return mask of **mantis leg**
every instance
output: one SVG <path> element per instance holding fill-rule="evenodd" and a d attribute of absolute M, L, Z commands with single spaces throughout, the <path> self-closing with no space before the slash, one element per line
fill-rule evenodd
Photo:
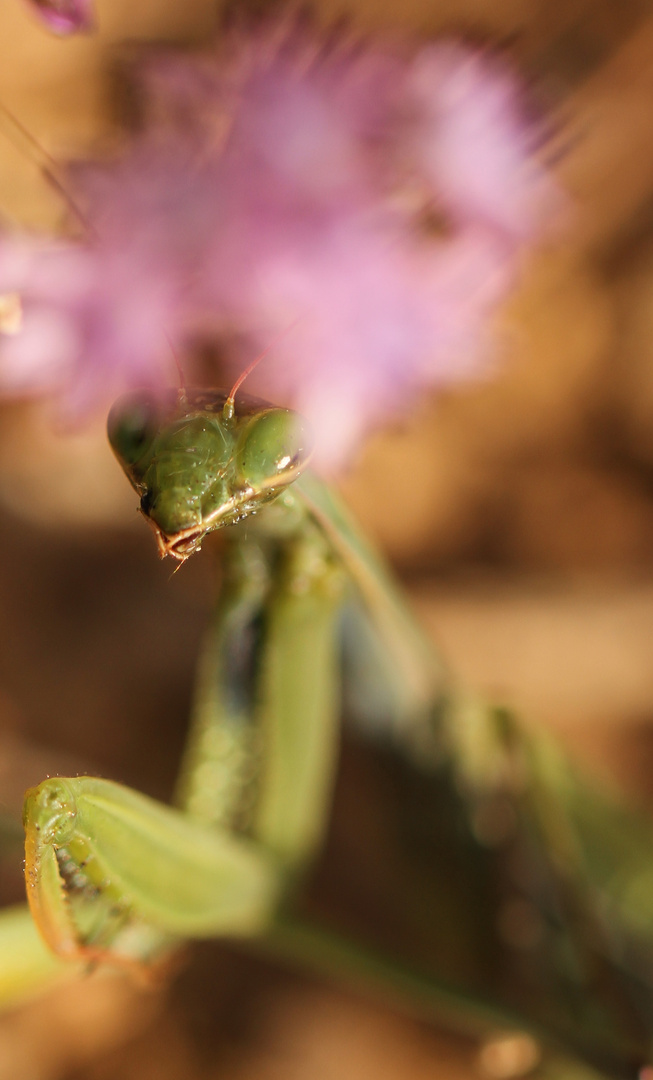
<path fill-rule="evenodd" d="M 289 866 L 300 868 L 314 855 L 327 827 L 335 774 L 340 722 L 340 616 L 345 582 L 342 569 L 321 532 L 310 521 L 300 535 L 285 545 L 268 608 L 266 623 L 266 643 L 261 657 L 259 691 L 262 708 L 261 725 L 265 754 L 265 768 L 261 771 L 260 789 L 251 832 L 264 847 L 280 856 Z"/>
<path fill-rule="evenodd" d="M 337 751 L 340 714 L 340 616 L 345 582 L 342 568 L 321 531 L 303 514 L 287 533 L 267 535 L 266 524 L 243 541 L 239 539 L 229 542 L 225 556 L 225 579 L 201 664 L 188 752 L 183 765 L 179 801 L 186 810 L 202 820 L 246 833 L 290 866 L 301 866 L 316 849 L 326 826 Z"/>
<path fill-rule="evenodd" d="M 455 985 L 459 992 L 521 1014 L 525 1030 L 532 1025 L 611 1074 L 648 1059 L 653 1028 L 653 921 L 650 917 L 653 876 L 653 831 L 649 824 L 608 799 L 580 777 L 546 737 L 522 728 L 508 711 L 480 701 L 449 677 L 420 635 L 381 563 L 333 493 L 306 474 L 298 483 L 304 498 L 358 585 L 354 602 L 355 632 L 349 639 L 349 663 L 355 682 L 367 682 L 363 706 L 382 690 L 390 703 L 384 724 L 375 726 L 364 712 L 356 735 L 385 781 L 370 801 L 385 801 L 385 817 L 392 822 L 384 852 L 383 909 L 391 911 L 396 925 L 395 958 L 425 975 L 432 988 Z M 359 901 L 378 867 L 365 849 L 356 847 L 354 822 L 348 824 L 348 845 L 357 852 L 350 870 Z M 375 941 L 377 955 L 388 954 L 387 942 Z M 370 941 L 367 924 L 360 936 Z M 399 687 L 392 673 L 401 672 Z"/>
<path fill-rule="evenodd" d="M 256 792 L 256 773 L 261 764 L 261 732 L 255 716 L 256 676 L 261 649 L 265 604 L 269 596 L 273 569 L 269 553 L 255 537 L 238 543 L 228 542 L 222 563 L 223 580 L 199 663 L 188 740 L 179 775 L 175 803 L 188 814 L 206 824 L 241 830 L 247 826 Z"/>

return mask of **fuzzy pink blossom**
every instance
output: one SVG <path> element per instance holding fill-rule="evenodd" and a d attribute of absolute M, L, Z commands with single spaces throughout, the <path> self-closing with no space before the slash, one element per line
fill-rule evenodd
<path fill-rule="evenodd" d="M 29 6 L 49 29 L 60 35 L 65 36 L 80 32 L 89 32 L 95 28 L 95 13 L 93 0 L 26 0 Z"/>
<path fill-rule="evenodd" d="M 72 188 L 83 200 L 83 213 L 91 224 L 85 241 L 35 241 L 28 237 L 6 237 L 0 245 L 0 294 L 21 296 L 22 318 L 20 331 L 0 334 L 0 387 L 15 394 L 57 389 L 61 393 L 65 412 L 70 419 L 100 405 L 129 385 L 157 385 L 175 375 L 170 342 L 182 348 L 190 327 L 196 327 L 203 312 L 198 303 L 196 278 L 206 252 L 206 231 L 219 229 L 220 206 L 205 175 L 196 173 L 180 139 L 173 147 L 136 147 L 131 155 L 112 164 L 76 166 L 69 175 Z"/>
<path fill-rule="evenodd" d="M 408 406 L 421 389 L 470 377 L 487 363 L 490 317 L 513 284 L 523 249 L 554 199 L 549 181 L 531 158 L 538 132 L 526 122 L 516 80 L 496 58 L 451 42 L 418 46 L 361 43 L 319 34 L 297 21 L 283 20 L 253 32 L 235 34 L 210 56 L 150 56 L 136 72 L 142 99 L 142 123 L 125 154 L 113 165 L 89 165 L 70 173 L 74 196 L 90 224 L 88 239 L 44 247 L 25 240 L 0 243 L 0 294 L 22 294 L 23 329 L 0 342 L 0 387 L 16 390 L 58 385 L 73 411 L 83 410 L 123 383 L 149 384 L 170 376 L 170 345 L 191 369 L 194 344 L 208 340 L 221 344 L 235 373 L 260 350 L 275 344 L 256 377 L 271 400 L 290 400 L 306 413 L 317 431 L 317 462 L 327 469 L 340 466 L 368 429 Z"/>
<path fill-rule="evenodd" d="M 467 50 L 458 44 L 424 47 L 416 57 L 409 75 L 411 90 L 419 104 L 422 116 L 414 149 L 426 174 L 456 220 L 483 222 L 516 238 L 528 237 L 538 230 L 550 200 L 542 198 L 542 173 L 532 154 L 542 133 L 526 119 L 523 102 L 513 75 L 494 58 Z"/>

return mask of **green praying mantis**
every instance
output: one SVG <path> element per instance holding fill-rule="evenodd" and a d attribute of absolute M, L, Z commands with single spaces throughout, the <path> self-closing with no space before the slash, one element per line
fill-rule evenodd
<path fill-rule="evenodd" d="M 384 565 L 334 493 L 308 469 L 311 437 L 299 415 L 240 394 L 183 390 L 158 393 L 134 392 L 118 401 L 108 417 L 109 442 L 136 492 L 161 554 L 183 563 L 213 530 L 224 530 L 223 579 L 199 665 L 188 743 L 172 808 L 108 780 L 86 777 L 48 779 L 27 793 L 24 811 L 28 912 L 13 908 L 0 919 L 0 998 L 11 999 L 64 972 L 110 963 L 141 973 L 163 969 L 187 939 L 228 935 L 386 989 L 424 1012 L 486 1037 L 500 1030 L 526 1033 L 535 1048 L 541 1076 L 636 1077 L 650 1060 L 653 1031 L 653 833 L 648 823 L 594 791 L 545 738 L 526 736 L 507 709 L 485 705 L 456 683 L 417 625 Z M 348 783 L 340 764 L 342 741 L 362 766 Z M 329 857 L 343 823 L 349 843 L 343 862 Z M 351 723 L 341 731 L 342 703 Z"/>

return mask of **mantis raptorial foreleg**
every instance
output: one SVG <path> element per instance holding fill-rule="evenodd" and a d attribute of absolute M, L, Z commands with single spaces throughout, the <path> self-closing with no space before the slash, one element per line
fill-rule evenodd
<path fill-rule="evenodd" d="M 189 751 L 185 759 L 180 786 L 180 804 L 196 817 L 243 830 L 289 865 L 298 866 L 312 854 L 326 826 L 330 789 L 334 775 L 339 719 L 339 621 L 344 582 L 343 570 L 323 535 L 305 513 L 279 516 L 269 507 L 244 542 L 228 541 L 225 556 L 225 585 L 216 610 L 200 672 Z"/>
<path fill-rule="evenodd" d="M 265 766 L 261 771 L 260 789 L 252 824 L 252 833 L 263 846 L 281 856 L 288 865 L 298 870 L 311 858 L 326 831 L 339 741 L 339 620 L 345 578 L 325 539 L 312 522 L 306 522 L 296 540 L 286 541 L 271 596 L 266 621 L 267 639 L 261 657 L 260 683 L 261 719 Z"/>
<path fill-rule="evenodd" d="M 269 552 L 254 538 L 227 545 L 222 564 L 222 583 L 198 665 L 190 727 L 174 802 L 189 815 L 207 824 L 243 832 L 249 825 L 257 790 L 257 773 L 261 765 L 261 731 L 255 715 L 256 682 L 266 601 L 269 596 L 273 570 Z"/>
<path fill-rule="evenodd" d="M 230 574 L 212 629 L 212 646 L 223 650 L 225 633 L 235 632 L 242 653 L 233 667 L 221 661 L 205 678 L 198 700 L 197 725 L 182 790 L 194 813 L 175 811 L 117 785 L 87 777 L 46 781 L 27 796 L 26 809 L 28 898 L 36 922 L 49 945 L 62 956 L 149 962 L 174 945 L 174 938 L 263 932 L 273 917 L 286 884 L 312 855 L 326 825 L 338 730 L 338 621 L 344 574 L 320 532 L 304 520 L 301 529 L 279 538 L 272 536 L 256 553 L 233 550 Z M 265 754 L 255 753 L 253 732 L 257 734 Z M 209 824 L 196 820 L 202 804 Z M 275 565 L 274 584 L 264 568 Z M 236 743 L 239 761 L 227 752 Z M 261 623 L 255 636 L 251 632 L 253 622 Z"/>

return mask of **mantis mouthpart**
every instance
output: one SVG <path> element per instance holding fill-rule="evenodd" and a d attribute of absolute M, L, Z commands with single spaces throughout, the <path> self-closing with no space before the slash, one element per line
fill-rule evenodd
<path fill-rule="evenodd" d="M 199 665 L 189 737 L 172 809 L 108 780 L 52 778 L 28 792 L 25 805 L 27 892 L 34 921 L 49 948 L 66 959 L 147 969 L 165 961 L 186 938 L 228 935 L 257 940 L 263 947 L 382 985 L 467 1031 L 526 1031 L 542 1049 L 542 1077 L 587 1071 L 617 1078 L 636 1075 L 649 1061 L 653 1029 L 653 840 L 649 824 L 593 791 L 546 739 L 525 734 L 508 710 L 486 705 L 455 683 L 413 619 L 389 573 L 335 494 L 308 471 L 311 438 L 297 414 L 241 395 L 185 390 L 161 394 L 133 393 L 117 401 L 109 417 L 109 440 L 138 497 L 161 554 L 182 562 L 199 549 L 207 533 L 224 528 L 223 581 Z M 324 846 L 338 773 L 342 697 L 353 724 L 345 738 L 359 741 L 382 780 L 384 880 L 373 885 L 378 853 L 358 847 L 352 873 L 372 904 L 380 894 L 399 941 L 389 959 L 367 925 L 355 941 L 308 923 L 297 914 L 297 901 Z"/>

